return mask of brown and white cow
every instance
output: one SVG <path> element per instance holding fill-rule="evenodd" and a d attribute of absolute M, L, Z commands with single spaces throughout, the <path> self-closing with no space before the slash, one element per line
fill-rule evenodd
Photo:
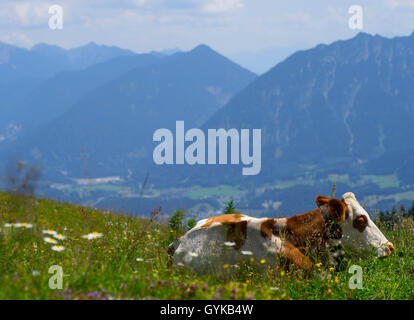
<path fill-rule="evenodd" d="M 251 258 L 262 262 L 261 267 L 266 267 L 275 262 L 275 258 L 279 256 L 284 258 L 289 262 L 303 269 L 308 270 L 312 269 L 313 263 L 305 253 L 314 250 L 319 251 L 331 247 L 342 246 L 360 254 L 366 253 L 373 249 L 379 257 L 385 257 L 391 254 L 394 248 L 370 218 L 353 193 L 349 192 L 343 195 L 341 200 L 318 195 L 316 199 L 317 209 L 287 218 L 255 218 L 240 214 L 221 215 L 199 221 L 193 228 L 170 245 L 169 250 L 175 264 L 189 267 L 198 273 L 219 272 L 227 265 L 236 265 L 242 260 Z"/>

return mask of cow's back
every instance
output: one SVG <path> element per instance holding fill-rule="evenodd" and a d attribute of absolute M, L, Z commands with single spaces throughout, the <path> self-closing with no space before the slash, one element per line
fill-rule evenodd
<path fill-rule="evenodd" d="M 261 230 L 264 224 L 269 219 L 260 219 L 238 214 L 230 214 L 210 218 L 199 221 L 196 226 L 174 242 L 171 246 L 174 252 L 174 264 L 189 267 L 198 273 L 206 273 L 213 272 L 216 274 L 221 272 L 229 266 L 236 265 L 242 260 L 255 259 L 269 261 L 274 261 L 275 245 L 275 241 L 266 237 Z"/>

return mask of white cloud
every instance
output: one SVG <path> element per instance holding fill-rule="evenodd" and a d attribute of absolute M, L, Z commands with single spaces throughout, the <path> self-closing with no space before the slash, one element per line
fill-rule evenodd
<path fill-rule="evenodd" d="M 34 43 L 29 37 L 24 34 L 20 32 L 13 32 L 5 35 L 0 35 L 0 41 L 12 44 L 21 47 L 27 48 L 27 49 L 31 48 L 34 44 Z"/>
<path fill-rule="evenodd" d="M 393 10 L 402 7 L 414 9 L 414 0 L 385 0 L 385 5 Z"/>
<path fill-rule="evenodd" d="M 208 3 L 207 3 L 202 7 L 202 11 L 206 13 L 221 13 L 231 11 L 245 7 L 244 6 L 244 4 L 242 0 L 213 0 Z"/>
<path fill-rule="evenodd" d="M 132 3 L 138 7 L 141 7 L 145 5 L 146 4 L 146 0 L 132 0 Z"/>

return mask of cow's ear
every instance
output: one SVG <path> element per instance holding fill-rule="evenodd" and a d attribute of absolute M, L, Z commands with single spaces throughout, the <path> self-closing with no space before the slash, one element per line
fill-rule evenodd
<path fill-rule="evenodd" d="M 328 204 L 328 210 L 330 215 L 332 219 L 338 222 L 341 222 L 345 220 L 347 215 L 347 208 L 346 204 L 342 201 L 338 199 L 329 199 Z"/>
<path fill-rule="evenodd" d="M 328 203 L 329 202 L 329 198 L 326 197 L 321 195 L 318 195 L 315 200 L 318 207 L 322 206 Z"/>

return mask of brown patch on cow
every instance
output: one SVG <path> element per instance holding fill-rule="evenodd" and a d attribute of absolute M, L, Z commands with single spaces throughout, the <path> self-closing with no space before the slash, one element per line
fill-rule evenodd
<path fill-rule="evenodd" d="M 232 223 L 224 223 L 225 226 L 227 226 L 226 241 L 233 242 L 235 243 L 234 249 L 239 250 L 243 245 L 245 241 L 247 234 L 247 221 L 240 221 L 242 222 Z"/>
<path fill-rule="evenodd" d="M 232 223 L 236 223 L 241 222 L 241 218 L 245 217 L 243 216 L 245 215 L 237 214 L 225 214 L 227 215 L 222 215 L 209 218 L 206 222 L 206 223 L 201 226 L 201 228 L 206 228 L 211 226 L 214 222 L 225 224 Z"/>
<path fill-rule="evenodd" d="M 359 231 L 359 232 L 363 232 L 365 229 L 368 223 L 368 220 L 366 216 L 365 215 L 361 215 L 353 220 L 353 227 Z"/>
<path fill-rule="evenodd" d="M 283 249 L 282 255 L 295 265 L 301 268 L 306 270 L 310 270 L 311 269 L 313 264 L 312 264 L 311 260 L 307 257 L 297 248 L 291 243 L 290 242 L 286 242 L 284 246 L 284 251 Z"/>
<path fill-rule="evenodd" d="M 302 247 L 306 246 L 308 244 L 321 244 L 324 240 L 324 236 L 326 228 L 325 222 L 320 207 L 312 211 L 297 215 L 287 218 L 286 225 L 286 234 L 288 238 L 294 245 Z"/>
<path fill-rule="evenodd" d="M 279 236 L 280 234 L 279 230 L 275 225 L 275 219 L 267 219 L 261 224 L 260 228 L 261 236 L 270 240 L 271 240 L 273 235 L 275 236 Z"/>
<path fill-rule="evenodd" d="M 328 211 L 332 219 L 338 222 L 341 222 L 347 219 L 349 215 L 349 210 L 347 205 L 343 201 L 339 199 L 331 198 L 331 199 L 321 195 L 318 195 L 315 200 L 318 207 L 325 205 L 327 205 Z"/>

